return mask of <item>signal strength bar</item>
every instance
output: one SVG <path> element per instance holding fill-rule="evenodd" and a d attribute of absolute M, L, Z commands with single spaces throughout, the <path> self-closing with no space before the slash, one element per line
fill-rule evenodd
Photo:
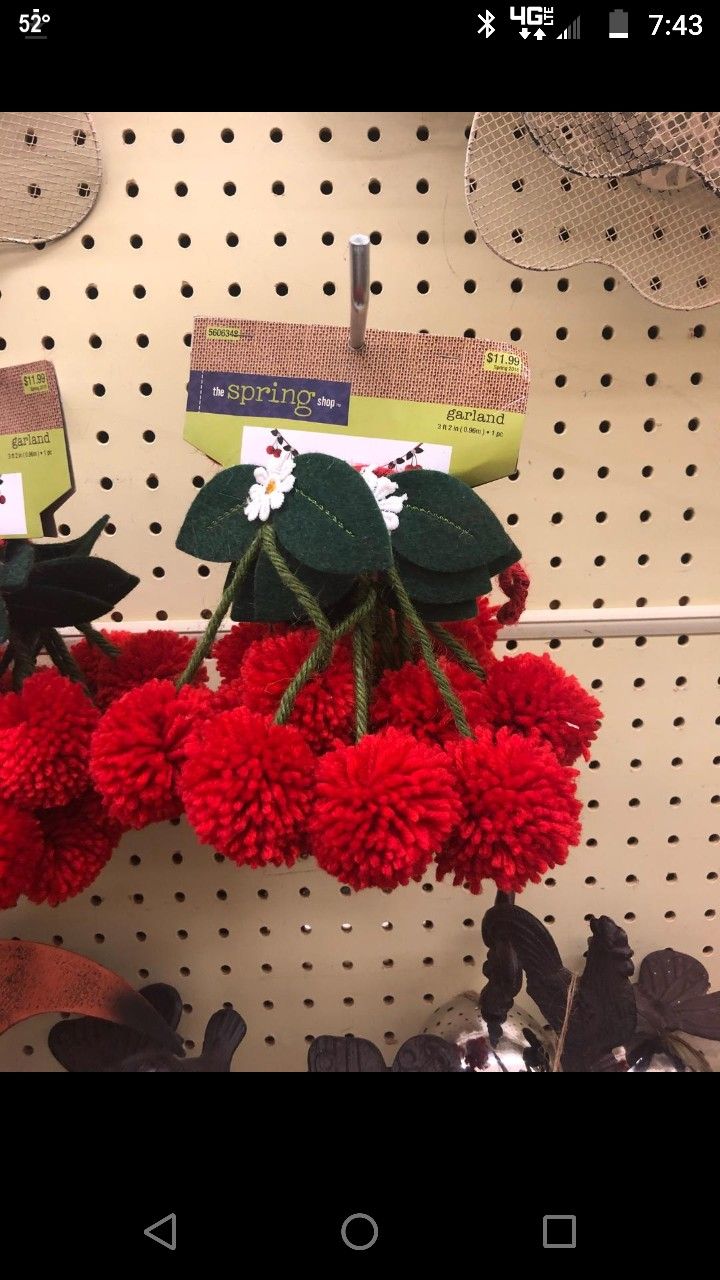
<path fill-rule="evenodd" d="M 577 39 L 581 38 L 580 27 L 581 17 L 579 15 L 575 20 L 566 27 L 555 39 L 562 40 Z"/>

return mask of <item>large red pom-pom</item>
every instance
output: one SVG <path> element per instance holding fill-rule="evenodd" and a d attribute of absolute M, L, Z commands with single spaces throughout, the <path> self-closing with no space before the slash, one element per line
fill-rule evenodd
<path fill-rule="evenodd" d="M 595 739 L 602 712 L 599 702 L 584 689 L 577 679 L 555 664 L 547 655 L 526 654 L 515 657 L 506 657 L 493 665 L 481 690 L 479 703 L 480 719 L 492 728 L 506 727 L 525 735 L 536 733 L 549 744 L 562 764 L 572 764 L 580 755 L 589 759 L 589 745 Z"/>
<path fill-rule="evenodd" d="M 538 739 L 528 739 L 501 728 L 494 740 L 489 731 L 482 731 L 476 740 L 462 739 L 447 750 L 454 767 L 454 776 L 462 807 L 460 819 L 438 860 L 438 879 L 452 872 L 454 884 L 466 884 L 474 894 L 481 892 L 481 880 L 491 878 L 501 891 L 519 891 L 530 881 L 537 883 L 548 869 L 566 861 L 570 846 L 578 843 L 580 836 L 579 814 L 581 807 L 574 790 L 577 770 L 560 765 L 552 750 Z"/>
<path fill-rule="evenodd" d="M 93 737 L 90 770 L 93 781 L 105 802 L 111 817 L 126 827 L 139 829 L 151 823 L 180 816 L 182 807 L 178 791 L 179 770 L 184 762 L 187 738 L 202 718 L 211 712 L 212 696 L 208 689 L 185 686 L 178 692 L 171 681 L 152 680 L 126 694 L 110 706 L 103 716 Z"/>
<path fill-rule="evenodd" d="M 31 883 L 26 892 L 29 899 L 37 903 L 46 902 L 54 906 L 80 893 L 94 881 L 110 858 L 120 839 L 123 829 L 108 816 L 97 793 L 91 790 L 87 794 L 63 807 L 42 811 L 39 818 L 45 841 L 43 853 L 36 865 Z"/>
<path fill-rule="evenodd" d="M 43 808 L 66 804 L 87 789 L 91 735 L 99 719 L 99 713 L 80 685 L 51 669 L 42 669 L 25 680 L 19 693 L 8 693 L 0 697 L 0 797 L 27 809 Z"/>
<path fill-rule="evenodd" d="M 26 893 L 43 852 L 43 837 L 39 823 L 32 814 L 0 800 L 0 909 L 15 907 L 20 895 Z"/>
<path fill-rule="evenodd" d="M 235 624 L 229 632 L 216 641 L 212 654 L 216 661 L 219 674 L 223 681 L 234 681 L 240 674 L 241 665 L 250 645 L 284 629 L 278 625 L 248 622 Z"/>
<path fill-rule="evenodd" d="M 320 753 L 339 743 L 351 741 L 354 719 L 354 682 L 350 646 L 340 643 L 335 649 L 330 667 L 310 678 L 297 697 L 288 723 L 300 730 L 313 750 Z M 274 715 L 286 688 L 316 643 L 318 634 L 313 630 L 299 630 L 261 640 L 250 646 L 241 667 L 242 701 L 252 710 L 264 715 Z"/>
<path fill-rule="evenodd" d="M 301 733 L 290 725 L 279 726 L 243 706 L 215 715 L 201 726 L 188 743 L 187 759 L 181 774 L 181 791 L 188 819 L 200 839 L 239 864 L 256 866 L 292 864 L 306 848 L 305 828 L 312 802 L 313 777 L 317 762 Z"/>
<path fill-rule="evenodd" d="M 380 728 L 389 726 L 410 732 L 419 740 L 442 744 L 458 735 L 452 714 L 440 693 L 433 677 L 424 662 L 406 662 L 399 670 L 387 670 L 377 685 L 371 711 L 373 724 Z M 470 725 L 474 725 L 479 713 L 479 694 L 482 688 L 482 681 L 458 663 L 441 658 L 438 663 L 448 677 L 453 688 L 460 698 Z"/>
<path fill-rule="evenodd" d="M 116 658 L 110 657 L 86 640 L 81 641 L 73 647 L 72 654 L 83 672 L 95 702 L 103 710 L 128 691 L 153 679 L 174 680 L 183 672 L 195 647 L 194 639 L 171 630 L 151 630 L 137 634 L 108 631 L 102 633 L 121 650 Z M 201 664 L 191 683 L 198 684 L 207 682 L 208 676 L 205 666 Z"/>
<path fill-rule="evenodd" d="M 390 728 L 379 734 L 364 737 L 357 745 L 341 747 L 325 755 L 317 766 L 317 791 L 310 828 L 311 850 L 320 866 L 354 888 L 375 887 L 390 889 L 420 878 L 433 857 L 448 836 L 459 815 L 458 799 L 447 757 L 440 748 L 415 740 L 409 734 Z"/>

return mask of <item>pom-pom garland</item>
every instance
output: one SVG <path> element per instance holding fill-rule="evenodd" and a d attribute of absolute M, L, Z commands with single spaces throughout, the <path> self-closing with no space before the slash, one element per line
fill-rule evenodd
<path fill-rule="evenodd" d="M 184 762 L 187 738 L 204 716 L 211 714 L 212 696 L 207 689 L 187 685 L 177 691 L 170 680 L 153 680 L 128 692 L 106 711 L 93 738 L 90 765 L 90 773 L 95 786 L 102 796 L 111 817 L 128 828 L 140 829 L 153 822 L 179 817 L 183 811 L 178 789 L 180 768 Z"/>
<path fill-rule="evenodd" d="M 85 890 L 97 877 L 110 858 L 120 839 L 122 828 L 109 817 L 97 793 L 89 790 L 85 795 L 63 807 L 45 810 L 39 815 L 44 841 L 44 847 L 25 892 L 31 901 L 55 906 Z"/>
<path fill-rule="evenodd" d="M 420 879 L 436 851 L 450 834 L 459 814 L 459 804 L 447 758 L 441 749 L 419 741 L 392 727 L 381 733 L 365 737 L 356 745 L 341 747 L 325 755 L 317 766 L 316 796 L 310 826 L 310 847 L 321 867 L 355 889 L 374 887 L 389 889 Z"/>
<path fill-rule="evenodd" d="M 391 726 L 411 733 L 418 740 L 442 744 L 456 737 L 456 728 L 451 712 L 441 695 L 431 673 L 424 664 L 409 662 L 398 669 L 385 672 L 377 686 L 371 710 L 373 724 L 380 729 Z M 479 697 L 482 691 L 482 680 L 452 660 L 440 658 L 439 665 L 448 677 L 453 688 L 460 698 L 468 720 L 471 725 L 477 721 L 480 713 Z"/>
<path fill-rule="evenodd" d="M 43 852 L 43 837 L 40 825 L 32 814 L 0 800 L 0 909 L 15 907 L 19 897 L 28 890 Z"/>
<path fill-rule="evenodd" d="M 481 731 L 475 740 L 463 739 L 447 749 L 461 806 L 459 821 L 438 858 L 437 879 L 452 873 L 454 885 L 464 884 L 474 893 L 480 893 L 482 879 L 492 879 L 503 892 L 519 892 L 529 882 L 537 883 L 548 869 L 565 862 L 571 845 L 577 845 L 581 834 L 578 819 L 581 807 L 575 793 L 576 770 L 560 765 L 550 747 L 537 738 L 529 739 L 502 728 L 494 738 L 489 731 Z"/>
<path fill-rule="evenodd" d="M 306 831 L 313 799 L 313 777 L 317 762 L 301 732 L 291 725 L 280 726 L 244 706 L 213 715 L 194 733 L 187 744 L 180 786 L 186 814 L 200 840 L 242 865 L 292 864 L 306 849 Z"/>
<path fill-rule="evenodd" d="M 526 653 L 511 658 L 506 657 L 493 665 L 479 691 L 478 700 L 479 719 L 493 729 L 506 727 L 525 736 L 535 733 L 549 744 L 562 764 L 573 764 L 580 756 L 589 759 L 589 746 L 595 738 L 602 711 L 597 700 L 583 689 L 578 680 L 555 664 L 547 654 L 537 655 Z"/>
<path fill-rule="evenodd" d="M 273 634 L 281 634 L 286 630 L 282 624 L 249 623 L 237 623 L 231 630 L 216 641 L 212 653 L 216 661 L 219 674 L 223 682 L 236 680 L 239 676 L 243 660 L 248 649 L 255 642 L 266 638 Z"/>
<path fill-rule="evenodd" d="M 298 694 L 288 722 L 299 729 L 313 750 L 320 753 L 339 743 L 351 741 L 355 710 L 354 681 L 350 646 L 341 643 L 336 646 L 330 665 L 310 678 Z M 317 633 L 313 630 L 297 630 L 259 640 L 249 646 L 239 676 L 243 703 L 253 711 L 265 715 L 274 715 L 288 685 L 317 642 Z"/>
<path fill-rule="evenodd" d="M 153 679 L 174 680 L 184 671 L 195 646 L 194 639 L 166 629 L 133 634 L 121 631 L 106 631 L 101 634 L 120 650 L 118 656 L 113 658 L 85 639 L 73 646 L 72 655 L 85 676 L 91 694 L 96 705 L 104 710 L 125 693 Z M 205 666 L 201 664 L 192 682 L 199 685 L 208 681 L 208 675 Z"/>
<path fill-rule="evenodd" d="M 91 737 L 99 719 L 99 713 L 80 686 L 54 669 L 40 669 L 25 680 L 19 693 L 11 692 L 0 696 L 0 799 L 28 809 L 54 807 L 68 803 L 87 789 Z"/>

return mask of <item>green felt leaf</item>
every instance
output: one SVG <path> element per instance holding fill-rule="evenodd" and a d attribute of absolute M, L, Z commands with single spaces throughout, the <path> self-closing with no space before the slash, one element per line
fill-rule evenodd
<path fill-rule="evenodd" d="M 510 539 L 510 545 L 507 551 L 504 555 L 499 555 L 486 566 L 488 574 L 493 577 L 515 564 L 521 559 L 521 552 Z"/>
<path fill-rule="evenodd" d="M 35 544 L 35 553 L 38 563 L 54 559 L 66 559 L 72 557 L 89 557 L 100 535 L 105 528 L 109 520 L 109 515 L 104 515 L 97 520 L 85 533 L 74 539 L 44 544 Z"/>
<path fill-rule="evenodd" d="M 431 603 L 456 603 L 487 594 L 491 589 L 490 577 L 484 567 L 475 569 L 443 573 L 430 571 L 413 564 L 396 555 L 397 567 L 406 589 L 413 600 Z"/>
<path fill-rule="evenodd" d="M 137 585 L 139 579 L 108 560 L 77 556 L 65 560 L 57 559 L 34 566 L 26 585 L 8 596 L 6 601 L 12 627 L 20 629 L 70 626 L 92 621 L 108 612 Z"/>
<path fill-rule="evenodd" d="M 303 564 L 322 573 L 355 574 L 390 568 L 392 557 L 389 537 L 380 509 L 366 482 L 349 464 L 325 454 L 304 454 L 295 463 L 295 486 L 273 518 L 273 526 L 282 545 Z"/>
<path fill-rule="evenodd" d="M 394 550 L 407 560 L 425 569 L 438 572 L 455 572 L 488 566 L 512 554 L 511 564 L 519 558 L 519 553 L 496 516 L 469 486 L 454 477 L 435 471 L 417 470 L 403 473 L 399 478 L 400 490 L 408 495 L 397 527 L 392 536 Z"/>
<path fill-rule="evenodd" d="M 225 469 L 208 481 L 197 494 L 186 515 L 176 541 L 177 548 L 201 560 L 222 563 L 241 559 L 260 529 L 260 521 L 247 521 L 244 511 L 250 488 L 254 482 L 254 466 L 242 464 Z"/>
<path fill-rule="evenodd" d="M 5 559 L 0 561 L 0 585 L 3 590 L 11 591 L 23 586 L 27 580 L 35 558 L 35 550 L 32 543 L 26 540 L 16 540 L 8 543 L 5 549 Z"/>
<path fill-rule="evenodd" d="M 477 606 L 475 598 L 469 600 L 452 603 L 426 603 L 414 602 L 419 614 L 425 621 L 446 622 L 470 619 L 477 616 Z"/>
<path fill-rule="evenodd" d="M 231 612 L 231 620 L 236 621 L 279 622 L 307 622 L 307 617 L 293 594 L 284 586 L 270 562 L 261 554 L 256 564 L 254 573 L 249 576 L 236 593 Z M 354 579 L 346 575 L 324 575 L 299 564 L 293 557 L 287 556 L 287 561 L 290 568 L 310 589 L 319 601 L 321 608 L 326 610 L 349 591 Z M 227 587 L 234 569 L 232 565 L 225 582 Z"/>
<path fill-rule="evenodd" d="M 254 604 L 256 621 L 307 621 L 307 614 L 288 587 L 283 584 L 273 566 L 264 554 L 257 561 L 254 577 Z M 351 576 L 336 574 L 323 574 L 298 563 L 293 557 L 287 556 L 288 567 L 311 591 L 324 611 L 349 591 L 353 580 Z"/>
<path fill-rule="evenodd" d="M 9 635 L 9 618 L 5 603 L 0 595 L 0 644 L 4 644 L 7 640 Z"/>

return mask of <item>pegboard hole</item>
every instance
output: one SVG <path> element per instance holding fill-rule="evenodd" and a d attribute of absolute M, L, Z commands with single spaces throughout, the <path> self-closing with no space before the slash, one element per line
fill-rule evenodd
<path fill-rule="evenodd" d="M 367 130 L 367 134 L 368 140 L 374 143 L 380 140 L 381 134 L 380 129 L 374 125 Z"/>
<path fill-rule="evenodd" d="M 523 288 L 523 281 L 519 278 L 515 278 L 510 282 L 510 287 L 512 292 L 517 293 L 521 292 Z"/>
<path fill-rule="evenodd" d="M 143 299 L 146 295 L 146 288 L 142 284 L 138 284 L 133 287 L 133 294 L 138 299 Z M 87 289 L 88 296 L 97 297 L 97 291 L 91 294 Z M 89 288 L 94 288 L 94 286 L 90 286 Z"/>
<path fill-rule="evenodd" d="M 129 180 L 126 184 L 126 194 L 131 198 L 136 198 L 139 193 L 139 185 L 133 180 Z"/>
<path fill-rule="evenodd" d="M 194 293 L 194 289 L 192 285 L 188 282 L 184 281 L 181 285 L 180 290 L 181 295 L 186 298 L 192 297 Z"/>
<path fill-rule="evenodd" d="M 223 191 L 226 196 L 231 197 L 235 195 L 237 189 L 235 183 L 231 181 L 226 181 L 223 185 Z"/>
<path fill-rule="evenodd" d="M 278 282 L 275 286 L 276 293 L 280 296 L 286 296 L 289 292 L 287 283 L 283 282 Z"/>
<path fill-rule="evenodd" d="M 50 289 L 46 286 L 41 286 L 37 288 L 37 295 L 39 299 L 44 300 L 48 300 L 51 295 Z"/>
<path fill-rule="evenodd" d="M 94 238 L 90 235 L 84 235 L 81 240 L 82 246 L 86 249 L 92 249 L 95 243 Z"/>
<path fill-rule="evenodd" d="M 376 195 L 380 193 L 381 189 L 381 182 L 376 178 L 372 178 L 368 183 L 368 190 L 371 194 Z"/>
<path fill-rule="evenodd" d="M 691 418 L 688 422 L 687 426 L 689 431 L 693 432 L 697 431 L 700 425 L 700 420 L 697 418 Z"/>
<path fill-rule="evenodd" d="M 274 235 L 274 244 L 279 247 L 284 247 L 287 242 L 287 236 L 283 232 L 279 232 Z M 228 244 L 234 247 L 238 242 L 238 237 L 232 233 L 226 237 Z"/>

